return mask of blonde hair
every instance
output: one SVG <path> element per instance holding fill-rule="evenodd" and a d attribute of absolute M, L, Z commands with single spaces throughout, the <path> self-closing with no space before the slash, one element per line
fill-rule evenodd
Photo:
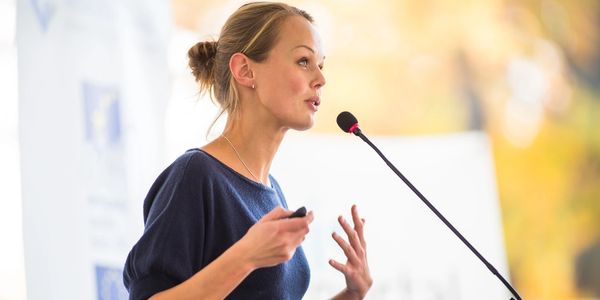
<path fill-rule="evenodd" d="M 269 2 L 252 2 L 242 6 L 230 16 L 223 26 L 218 41 L 201 41 L 188 50 L 189 65 L 196 80 L 200 85 L 200 93 L 209 93 L 211 98 L 220 105 L 220 112 L 210 126 L 209 131 L 221 115 L 226 112 L 231 115 L 238 109 L 239 95 L 229 68 L 229 60 L 234 53 L 242 53 L 254 61 L 261 62 L 265 60 L 269 51 L 273 48 L 278 37 L 281 25 L 286 18 L 292 16 L 300 16 L 312 23 L 313 19 L 308 13 L 295 7 L 283 3 Z"/>

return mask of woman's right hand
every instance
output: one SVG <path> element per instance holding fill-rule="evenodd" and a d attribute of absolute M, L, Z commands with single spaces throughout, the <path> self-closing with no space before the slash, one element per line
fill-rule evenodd
<path fill-rule="evenodd" d="M 267 214 L 262 217 L 258 222 L 251 227 L 238 243 L 250 263 L 254 268 L 258 268 L 274 266 L 289 260 L 293 257 L 296 249 L 304 239 L 309 230 L 309 225 L 313 220 L 313 214 L 311 210 L 305 217 L 287 219 L 294 211 L 288 211 L 281 207 L 276 207 Z"/>

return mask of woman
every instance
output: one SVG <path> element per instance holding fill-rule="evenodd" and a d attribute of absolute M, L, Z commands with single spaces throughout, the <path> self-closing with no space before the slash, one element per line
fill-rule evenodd
<path fill-rule="evenodd" d="M 222 135 L 200 149 L 189 150 L 164 171 L 152 186 L 144 202 L 145 232 L 128 256 L 124 272 L 124 281 L 132 299 L 264 299 L 301 299 L 306 291 L 310 277 L 307 261 L 300 246 L 314 217 L 312 211 L 300 218 L 288 218 L 292 213 L 287 206 L 279 185 L 269 174 L 271 163 L 284 136 L 288 129 L 305 130 L 312 126 L 320 103 L 320 90 L 326 84 L 322 72 L 324 58 L 320 41 L 312 23 L 312 17 L 303 11 L 285 4 L 260 2 L 243 5 L 226 21 L 218 42 L 200 42 L 189 50 L 190 66 L 203 92 L 209 92 L 229 116 Z M 348 258 L 345 264 L 330 260 L 330 264 L 345 276 L 347 286 L 334 299 L 363 299 L 372 284 L 366 257 L 366 245 L 363 233 L 364 221 L 352 206 L 353 227 L 340 216 L 339 222 L 348 236 L 348 242 L 334 233 L 333 237 Z"/>

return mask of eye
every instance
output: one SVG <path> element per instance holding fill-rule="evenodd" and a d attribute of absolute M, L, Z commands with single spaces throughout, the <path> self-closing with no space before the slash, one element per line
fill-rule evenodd
<path fill-rule="evenodd" d="M 324 69 L 324 65 L 323 64 L 319 64 L 318 66 L 320 70 L 323 70 Z"/>
<path fill-rule="evenodd" d="M 302 58 L 298 61 L 298 63 L 299 65 L 306 68 L 307 67 L 309 66 L 309 62 L 308 58 L 304 57 Z"/>

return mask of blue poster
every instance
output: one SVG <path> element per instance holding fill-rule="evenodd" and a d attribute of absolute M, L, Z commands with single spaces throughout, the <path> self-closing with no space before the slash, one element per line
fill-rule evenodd
<path fill-rule="evenodd" d="M 121 132 L 120 101 L 117 87 L 113 86 L 104 86 L 93 84 L 89 82 L 82 82 L 84 107 L 85 129 L 86 141 L 99 146 L 108 146 L 118 144 L 121 140 Z"/>
<path fill-rule="evenodd" d="M 30 0 L 31 5 L 39 24 L 44 32 L 46 32 L 48 28 L 50 21 L 54 17 L 56 9 L 56 4 L 51 1 L 45 0 Z"/>
<path fill-rule="evenodd" d="M 114 268 L 111 268 L 99 265 L 95 265 L 96 275 L 97 297 L 98 300 L 128 300 L 128 294 L 124 286 L 122 279 L 122 270 Z"/>

